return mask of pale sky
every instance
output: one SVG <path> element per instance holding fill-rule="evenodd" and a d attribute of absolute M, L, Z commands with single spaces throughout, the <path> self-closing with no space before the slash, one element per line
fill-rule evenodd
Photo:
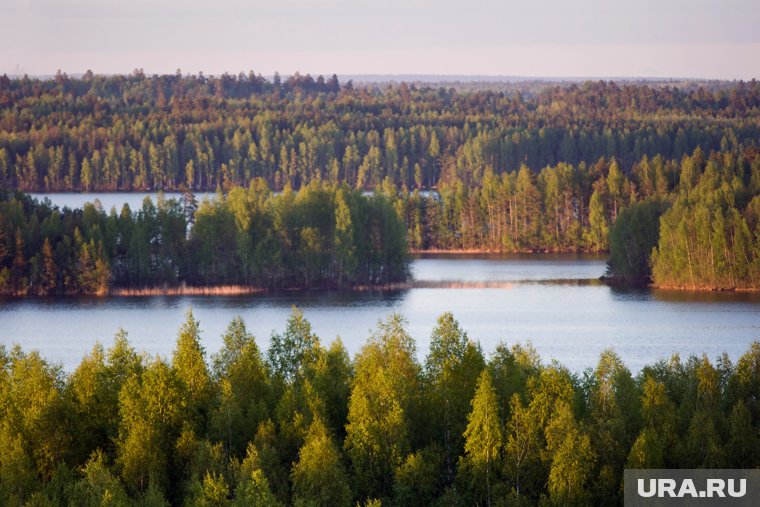
<path fill-rule="evenodd" d="M 674 77 L 732 79 L 760 78 L 760 0 L 464 0 L 277 0 L 266 2 L 255 0 L 0 0 L 0 73 L 54 74 L 58 68 L 73 75 L 90 69 L 97 73 L 128 73 L 139 67 L 149 74 L 174 72 L 216 74 L 254 71 L 265 75 L 301 73 L 322 74 L 427 74 L 550 77 Z"/>

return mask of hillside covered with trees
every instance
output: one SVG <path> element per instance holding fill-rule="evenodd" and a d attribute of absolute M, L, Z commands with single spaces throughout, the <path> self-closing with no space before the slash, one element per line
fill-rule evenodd
<path fill-rule="evenodd" d="M 310 323 L 295 309 L 283 332 L 272 335 L 265 353 L 239 318 L 229 323 L 222 349 L 209 356 L 201 344 L 201 327 L 190 312 L 179 330 L 172 358 L 152 357 L 133 350 L 124 331 L 118 333 L 109 349 L 96 345 L 73 372 L 65 372 L 33 352 L 0 348 L 0 502 L 4 505 L 189 505 L 193 506 L 306 505 L 337 507 L 359 505 L 621 505 L 623 468 L 753 468 L 760 459 L 760 344 L 754 343 L 735 364 L 724 355 L 712 363 L 707 357 L 667 358 L 632 374 L 612 351 L 603 352 L 596 368 L 574 374 L 555 362 L 545 364 L 530 346 L 500 344 L 487 354 L 465 332 L 450 313 L 442 315 L 432 331 L 429 352 L 421 363 L 403 318 L 394 314 L 378 324 L 353 360 L 339 339 L 326 346 L 311 330 Z"/>

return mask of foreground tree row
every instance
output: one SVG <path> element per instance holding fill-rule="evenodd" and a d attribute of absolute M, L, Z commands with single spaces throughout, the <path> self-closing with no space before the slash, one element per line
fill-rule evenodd
<path fill-rule="evenodd" d="M 620 505 L 623 468 L 752 468 L 760 465 L 760 344 L 756 343 L 734 365 L 725 355 L 712 364 L 706 357 L 663 360 L 633 376 L 612 351 L 603 352 L 597 367 L 575 375 L 555 362 L 545 365 L 531 347 L 499 345 L 487 358 L 449 313 L 441 316 L 431 336 L 429 351 L 421 364 L 403 318 L 394 315 L 381 322 L 352 361 L 339 339 L 325 348 L 300 312 L 295 310 L 284 331 L 272 335 L 267 353 L 262 353 L 240 319 L 232 320 L 223 338 L 224 347 L 209 359 L 201 344 L 199 324 L 190 312 L 180 329 L 172 359 L 137 354 L 121 331 L 108 351 L 99 345 L 68 375 L 33 352 L 0 349 L 0 500 L 3 505 L 304 505 L 327 506 L 374 505 Z"/>
<path fill-rule="evenodd" d="M 96 205 L 86 204 L 83 210 L 58 209 L 45 201 L 41 203 L 21 194 L 0 198 L 0 294 L 102 294 L 113 288 L 140 288 L 167 285 L 239 285 L 268 288 L 313 287 L 337 287 L 386 284 L 407 279 L 408 265 L 404 226 L 390 200 L 381 194 L 367 196 L 343 187 L 315 182 L 296 192 L 288 191 L 274 195 L 261 180 L 255 180 L 248 189 L 235 188 L 226 195 L 198 205 L 190 192 L 181 201 L 160 199 L 156 206 L 148 198 L 135 213 L 126 204 L 118 215 L 115 209 L 108 213 Z"/>
<path fill-rule="evenodd" d="M 536 172 L 547 165 L 593 163 L 601 157 L 617 159 L 626 173 L 645 155 L 677 160 L 699 147 L 708 152 L 756 148 L 759 132 L 760 83 L 756 82 L 686 84 L 591 82 L 562 85 L 539 82 L 526 90 L 518 84 L 504 92 L 489 90 L 471 91 L 413 86 L 341 86 L 336 76 L 328 80 L 297 75 L 271 81 L 254 74 L 218 77 L 170 75 L 148 77 L 138 70 L 131 75 L 70 77 L 60 73 L 53 79 L 0 79 L 0 185 L 27 191 L 94 191 L 178 189 L 183 185 L 193 190 L 226 190 L 236 185 L 247 186 L 252 179 L 263 178 L 272 189 L 299 188 L 316 178 L 361 189 L 374 189 L 387 177 L 398 189 L 428 189 L 458 172 L 468 185 L 480 183 L 487 169 L 496 175 L 519 169 L 523 164 Z"/>

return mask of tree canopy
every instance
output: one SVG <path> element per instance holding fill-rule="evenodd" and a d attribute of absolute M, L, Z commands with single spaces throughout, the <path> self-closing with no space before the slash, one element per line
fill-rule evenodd
<path fill-rule="evenodd" d="M 98 346 L 69 374 L 30 351 L 0 348 L 0 501 L 4 505 L 397 505 L 620 505 L 624 467 L 721 468 L 755 467 L 760 459 L 760 412 L 756 398 L 760 388 L 760 344 L 756 343 L 734 364 L 724 356 L 712 363 L 707 357 L 664 358 L 633 375 L 614 352 L 605 350 L 595 368 L 573 374 L 556 362 L 545 365 L 529 345 L 499 346 L 486 357 L 450 313 L 441 316 L 433 332 L 430 353 L 421 365 L 404 319 L 396 314 L 378 323 L 364 347 L 351 360 L 339 340 L 326 347 L 311 331 L 310 354 L 288 354 L 296 374 L 283 376 L 272 361 L 266 361 L 240 318 L 234 319 L 225 333 L 222 349 L 207 358 L 202 343 L 201 325 L 190 312 L 180 329 L 172 360 L 135 353 L 122 330 L 108 349 Z M 297 309 L 286 324 L 285 334 L 311 326 Z M 278 357 L 271 348 L 266 357 Z"/>

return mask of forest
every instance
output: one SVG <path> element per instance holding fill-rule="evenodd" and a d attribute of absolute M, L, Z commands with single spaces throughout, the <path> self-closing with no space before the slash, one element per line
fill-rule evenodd
<path fill-rule="evenodd" d="M 760 287 L 760 156 L 760 86 L 757 82 L 691 83 L 645 82 L 525 83 L 507 87 L 437 87 L 405 83 L 356 85 L 302 74 L 270 80 L 254 73 L 213 77 L 178 74 L 148 77 L 138 70 L 129 75 L 69 77 L 61 72 L 51 79 L 0 78 L 0 188 L 7 189 L 0 202 L 0 287 L 3 293 L 38 294 L 104 293 L 113 287 L 239 284 L 264 288 L 369 286 L 405 278 L 405 251 L 572 252 L 610 252 L 609 280 L 691 289 L 756 289 Z M 145 204 L 141 210 L 54 210 L 46 204 L 9 204 L 13 191 L 183 191 L 182 201 Z M 215 191 L 224 197 L 195 209 L 194 191 Z"/>
<path fill-rule="evenodd" d="M 760 135 L 760 85 L 758 81 L 677 86 L 665 83 L 592 82 L 536 86 L 532 93 L 485 90 L 467 91 L 402 84 L 353 86 L 352 82 L 341 84 L 335 75 L 328 79 L 299 75 L 269 80 L 253 73 L 215 77 L 176 74 L 149 76 L 138 70 L 128 75 L 100 76 L 89 72 L 78 79 L 61 73 L 50 79 L 0 77 L 0 185 L 24 191 L 85 191 L 178 190 L 183 184 L 193 191 L 227 189 L 262 177 L 275 192 L 319 179 L 367 190 L 374 189 L 387 178 L 399 189 L 431 189 L 443 181 L 462 180 L 466 186 L 480 186 L 488 169 L 497 176 L 526 166 L 535 172 L 561 162 L 573 166 L 614 158 L 626 174 L 645 156 L 677 161 L 699 147 L 704 153 L 734 151 L 756 146 Z"/>
<path fill-rule="evenodd" d="M 297 191 L 273 192 L 262 178 L 253 179 L 248 188 L 235 187 L 200 206 L 186 186 L 180 200 L 145 201 L 141 209 L 104 210 L 96 203 L 79 210 L 60 209 L 20 193 L 0 195 L 0 293 L 21 295 L 104 294 L 115 288 L 237 285 L 269 289 L 379 287 L 408 278 L 408 251 L 571 252 L 610 252 L 608 281 L 628 283 L 650 283 L 667 288 L 740 290 L 760 288 L 760 156 L 755 149 L 706 153 L 699 148 L 677 161 L 645 156 L 626 174 L 615 159 L 577 167 L 563 163 L 543 168 L 537 175 L 526 167 L 496 175 L 487 169 L 481 186 L 467 186 L 460 180 L 439 185 L 435 191 L 400 191 L 387 180 L 372 193 L 316 179 Z"/>
<path fill-rule="evenodd" d="M 408 259 L 404 224 L 399 218 L 390 199 L 381 194 L 366 195 L 343 186 L 314 182 L 298 190 L 273 194 L 259 178 L 247 189 L 236 187 L 223 197 L 198 203 L 189 191 L 179 200 L 145 200 L 141 209 L 132 211 L 126 204 L 119 214 L 114 208 L 108 213 L 97 205 L 87 204 L 82 210 L 60 209 L 20 193 L 0 198 L 0 294 L 23 295 L 41 295 L 108 294 L 111 288 L 146 288 L 168 286 L 242 286 L 277 289 L 300 288 L 338 288 L 381 285 L 406 280 L 408 276 Z"/>
<path fill-rule="evenodd" d="M 172 358 L 148 356 L 133 349 L 124 330 L 118 332 L 108 350 L 98 343 L 73 372 L 65 372 L 35 352 L 0 348 L 0 503 L 9 506 L 77 505 L 301 506 L 534 505 L 621 505 L 623 468 L 753 468 L 760 458 L 760 344 L 755 343 L 734 363 L 727 356 L 662 359 L 633 375 L 612 350 L 603 352 L 596 367 L 573 373 L 555 361 L 546 364 L 529 344 L 500 344 L 486 354 L 449 312 L 440 316 L 430 335 L 429 351 L 421 360 L 404 318 L 395 314 L 378 323 L 353 359 L 338 338 L 327 346 L 315 335 L 303 314 L 295 307 L 283 331 L 271 334 L 267 351 L 263 351 L 238 317 L 226 329 L 221 350 L 209 356 L 202 345 L 200 324 L 190 310 L 178 332 Z"/>
<path fill-rule="evenodd" d="M 624 208 L 609 229 L 610 273 L 622 279 L 652 280 L 656 286 L 667 288 L 726 290 L 743 289 L 760 290 L 760 158 L 753 152 L 751 161 L 743 163 L 730 153 L 715 153 L 707 160 L 700 161 L 698 157 L 685 157 L 680 169 L 678 186 L 667 193 L 649 196 Z"/>

